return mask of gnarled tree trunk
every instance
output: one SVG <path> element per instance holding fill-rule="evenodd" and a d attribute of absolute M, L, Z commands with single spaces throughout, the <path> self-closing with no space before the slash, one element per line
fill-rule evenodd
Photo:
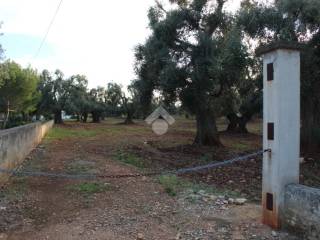
<path fill-rule="evenodd" d="M 235 113 L 231 113 L 226 116 L 229 122 L 228 126 L 226 131 L 229 132 L 235 132 L 237 131 L 238 123 L 238 117 Z"/>
<path fill-rule="evenodd" d="M 100 119 L 101 115 L 100 112 L 94 112 L 96 111 L 92 112 L 92 122 L 95 123 L 100 123 Z"/>
<path fill-rule="evenodd" d="M 81 119 L 82 117 L 82 122 L 85 123 L 87 122 L 88 117 L 88 113 L 83 113 Z"/>
<path fill-rule="evenodd" d="M 57 124 L 63 124 L 62 113 L 62 111 L 61 110 L 57 110 L 56 112 L 55 110 L 54 117 L 54 123 Z"/>
<path fill-rule="evenodd" d="M 207 146 L 220 146 L 222 145 L 220 141 L 219 135 L 216 124 L 215 118 L 213 114 L 208 110 L 204 110 L 202 111 L 198 111 L 196 115 L 197 130 L 196 137 L 194 143 L 197 144 Z"/>
<path fill-rule="evenodd" d="M 241 116 L 243 117 L 239 117 L 238 122 L 239 126 L 238 127 L 237 132 L 242 133 L 248 133 L 249 131 L 247 129 L 247 123 L 250 121 L 251 117 Z"/>
<path fill-rule="evenodd" d="M 134 124 L 133 119 L 133 117 L 131 113 L 127 113 L 127 116 L 125 122 L 124 120 L 124 124 L 129 124 L 127 125 L 131 124 Z"/>
<path fill-rule="evenodd" d="M 248 122 L 252 119 L 252 115 L 248 113 L 240 117 L 235 114 L 236 113 L 232 113 L 227 115 L 227 119 L 229 120 L 229 124 L 226 131 L 232 133 L 249 133 L 247 126 Z"/>

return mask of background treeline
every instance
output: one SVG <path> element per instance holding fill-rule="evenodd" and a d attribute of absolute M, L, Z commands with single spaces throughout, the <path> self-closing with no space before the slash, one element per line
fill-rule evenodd
<path fill-rule="evenodd" d="M 159 2 L 149 10 L 148 16 L 151 35 L 144 44 L 139 45 L 135 50 L 136 58 L 135 69 L 138 77 L 137 84 L 142 94 L 140 100 L 143 104 L 145 113 L 149 112 L 150 106 L 154 92 L 160 92 L 164 98 L 164 102 L 171 103 L 179 101 L 187 112 L 196 116 L 197 130 L 194 143 L 204 145 L 220 145 L 220 141 L 216 123 L 217 118 L 225 115 L 229 120 L 228 132 L 247 132 L 246 124 L 250 121 L 255 114 L 261 113 L 262 105 L 262 68 L 261 59 L 255 56 L 255 50 L 259 45 L 280 41 L 305 44 L 302 54 L 302 67 L 301 71 L 302 97 L 302 144 L 307 149 L 319 149 L 320 143 L 320 0 L 280 0 L 270 1 L 266 4 L 253 0 L 243 0 L 240 8 L 236 14 L 229 13 L 226 8 L 226 0 L 170 0 L 170 6 L 165 6 Z"/>
<path fill-rule="evenodd" d="M 0 120 L 2 120 L 1 128 L 8 128 L 13 126 L 20 125 L 24 123 L 29 121 L 30 116 L 37 111 L 37 105 L 40 99 L 41 94 L 37 89 L 39 82 L 39 77 L 36 71 L 30 68 L 23 68 L 15 62 L 9 61 L 0 64 Z"/>
<path fill-rule="evenodd" d="M 2 122 L 1 128 L 8 128 L 26 123 L 31 121 L 40 120 L 40 118 L 53 119 L 58 124 L 63 123 L 63 114 L 67 115 L 79 121 L 87 122 L 89 118 L 93 122 L 98 123 L 107 116 L 112 117 L 126 116 L 125 123 L 132 123 L 132 118 L 137 116 L 138 112 L 137 94 L 132 86 L 128 87 L 127 95 L 122 89 L 121 85 L 114 83 L 109 83 L 106 88 L 102 87 L 88 89 L 88 81 L 86 77 L 81 75 L 76 75 L 66 78 L 60 70 L 51 73 L 45 69 L 40 75 L 34 70 L 30 68 L 23 68 L 15 62 L 9 60 L 0 64 L 0 110 Z"/>
<path fill-rule="evenodd" d="M 246 125 L 256 114 L 261 116 L 262 106 L 262 60 L 255 56 L 255 50 L 259 45 L 280 41 L 304 44 L 301 64 L 302 142 L 305 149 L 319 149 L 320 143 L 320 0 L 276 0 L 272 3 L 264 4 L 254 0 L 242 0 L 240 9 L 233 15 L 226 10 L 226 0 L 170 0 L 166 6 L 158 2 L 148 12 L 150 35 L 145 42 L 135 47 L 135 71 L 137 77 L 125 92 L 117 83 L 110 83 L 104 88 L 88 89 L 88 82 L 85 76 L 76 75 L 66 78 L 60 70 L 52 74 L 45 70 L 40 74 L 30 68 L 22 68 L 14 62 L 8 61 L 2 63 L 0 71 L 0 111 L 3 115 L 2 127 L 8 127 L 18 122 L 29 121 L 31 117 L 38 118 L 42 116 L 53 118 L 57 124 L 63 122 L 62 113 L 74 116 L 77 120 L 86 122 L 89 117 L 94 123 L 110 116 L 126 116 L 126 123 L 131 123 L 134 117 L 143 118 L 149 115 L 156 104 L 161 104 L 171 111 L 195 116 L 197 129 L 194 143 L 202 145 L 221 145 L 216 120 L 221 117 L 226 117 L 229 121 L 228 132 L 247 133 Z"/>

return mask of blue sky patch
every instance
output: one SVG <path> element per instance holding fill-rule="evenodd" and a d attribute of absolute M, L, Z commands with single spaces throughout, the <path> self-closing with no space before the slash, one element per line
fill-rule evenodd
<path fill-rule="evenodd" d="M 35 56 L 36 53 L 41 43 L 42 39 L 39 38 L 34 36 L 22 34 L 11 34 L 5 33 L 4 35 L 0 36 L 0 43 L 5 51 L 4 56 L 11 59 L 20 58 L 26 56 Z M 46 57 L 52 55 L 54 52 L 54 48 L 47 42 L 45 42 L 39 54 L 39 57 Z"/>

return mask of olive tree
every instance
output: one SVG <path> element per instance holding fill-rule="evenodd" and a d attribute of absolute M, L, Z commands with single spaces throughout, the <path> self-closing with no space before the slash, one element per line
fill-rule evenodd
<path fill-rule="evenodd" d="M 142 80 L 146 83 L 152 81 L 151 88 L 159 90 L 169 101 L 181 101 L 185 109 L 196 116 L 197 131 L 194 143 L 202 145 L 221 145 L 215 119 L 220 115 L 216 110 L 219 100 L 239 79 L 246 66 L 246 49 L 242 42 L 242 33 L 233 22 L 233 18 L 223 10 L 225 0 L 210 1 L 206 0 L 194 0 L 192 1 L 171 1 L 174 6 L 171 10 L 167 10 L 159 3 L 149 11 L 149 23 L 152 34 L 144 45 L 140 45 L 136 55 L 137 61 L 136 65 Z"/>

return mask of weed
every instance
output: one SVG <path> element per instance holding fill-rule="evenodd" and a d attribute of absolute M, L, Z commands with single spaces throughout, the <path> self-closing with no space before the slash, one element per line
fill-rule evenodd
<path fill-rule="evenodd" d="M 114 157 L 114 159 L 120 162 L 130 165 L 134 166 L 140 169 L 144 169 L 146 167 L 145 164 L 142 159 L 131 153 L 126 152 L 118 151 Z"/>
<path fill-rule="evenodd" d="M 165 191 L 171 196 L 176 196 L 178 191 L 179 191 L 191 185 L 186 181 L 181 179 L 174 175 L 163 175 L 159 177 L 159 181 L 162 186 L 163 186 Z"/>
<path fill-rule="evenodd" d="M 109 184 L 97 182 L 92 183 L 84 182 L 86 183 L 82 183 L 69 186 L 68 189 L 77 193 L 79 193 L 85 195 L 91 195 L 93 194 L 105 192 L 110 190 L 111 188 Z"/>

